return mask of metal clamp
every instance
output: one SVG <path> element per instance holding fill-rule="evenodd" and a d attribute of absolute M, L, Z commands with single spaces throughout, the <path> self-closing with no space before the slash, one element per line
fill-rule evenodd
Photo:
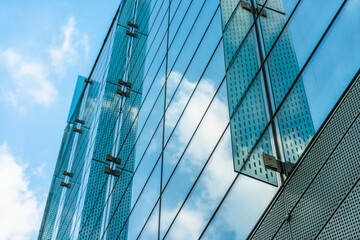
<path fill-rule="evenodd" d="M 241 7 L 246 10 L 253 13 L 255 12 L 254 9 L 253 5 L 252 7 L 251 4 L 246 1 L 242 0 L 241 3 Z"/>
<path fill-rule="evenodd" d="M 83 120 L 81 120 L 77 118 L 75 120 L 76 123 L 85 124 L 85 121 Z"/>
<path fill-rule="evenodd" d="M 129 26 L 137 29 L 138 28 L 140 27 L 136 24 L 129 21 L 127 23 L 128 27 Z"/>
<path fill-rule="evenodd" d="M 130 92 L 126 92 L 122 91 L 119 87 L 119 89 L 117 89 L 117 94 L 118 94 L 125 97 L 129 98 L 130 96 Z"/>
<path fill-rule="evenodd" d="M 75 127 L 73 129 L 74 132 L 82 133 L 84 131 Z"/>
<path fill-rule="evenodd" d="M 264 8 L 261 12 L 261 8 L 259 7 L 256 8 L 256 12 L 255 9 L 251 4 L 244 0 L 242 0 L 241 3 L 241 7 L 246 10 L 252 13 L 259 15 L 263 17 L 267 17 L 267 13 Z"/>
<path fill-rule="evenodd" d="M 104 171 L 107 175 L 108 174 L 118 177 L 120 176 L 120 172 L 118 170 L 114 170 L 107 166 L 106 165 Z"/>
<path fill-rule="evenodd" d="M 63 175 L 71 177 L 73 177 L 73 173 L 69 172 L 68 173 L 65 169 L 63 172 Z"/>
<path fill-rule="evenodd" d="M 71 186 L 71 184 L 63 182 L 62 183 L 61 181 L 60 186 L 68 188 L 72 187 Z"/>
<path fill-rule="evenodd" d="M 294 166 L 295 165 L 289 162 L 283 162 L 278 159 L 275 159 L 277 158 L 273 156 L 265 153 L 263 153 L 263 159 L 265 168 L 273 170 L 280 173 L 285 174 L 285 176 L 288 176 Z"/>
<path fill-rule="evenodd" d="M 265 17 L 267 17 L 267 12 L 266 12 L 264 7 L 262 11 L 261 12 L 261 7 L 257 7 L 257 14 L 260 14 L 260 16 Z"/>
<path fill-rule="evenodd" d="M 119 158 L 113 157 L 112 155 L 108 154 L 106 156 L 106 160 L 117 164 L 121 164 L 121 159 Z"/>
<path fill-rule="evenodd" d="M 121 79 L 119 79 L 118 82 L 119 84 L 129 88 L 131 88 L 131 86 L 132 86 L 130 82 L 126 82 Z"/>
<path fill-rule="evenodd" d="M 139 36 L 135 33 L 133 33 L 128 30 L 127 29 L 126 34 L 132 37 L 136 38 Z"/>
<path fill-rule="evenodd" d="M 85 79 L 85 82 L 91 84 L 93 84 L 93 81 L 88 79 Z"/>

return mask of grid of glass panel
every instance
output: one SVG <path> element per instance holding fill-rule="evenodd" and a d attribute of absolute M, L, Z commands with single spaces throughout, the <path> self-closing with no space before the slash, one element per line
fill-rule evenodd
<path fill-rule="evenodd" d="M 327 83 L 336 81 L 318 64 L 324 52 L 335 51 L 333 33 L 327 29 L 335 31 L 346 14 L 336 14 L 347 10 L 352 1 L 337 0 L 323 3 L 307 0 L 261 0 L 255 1 L 219 0 L 123 0 L 116 15 L 89 77 L 81 80 L 82 90 L 76 91 L 70 112 L 71 117 L 65 132 L 38 239 L 245 239 L 277 190 L 279 174 L 263 167 L 262 152 L 270 153 L 283 161 L 295 163 L 339 97 L 356 70 L 359 56 L 348 59 L 345 54 L 356 47 L 356 42 L 348 43 L 338 55 L 347 63 L 342 63 L 342 82 L 335 90 Z M 321 101 L 318 92 L 327 97 L 328 101 Z M 107 161 L 108 154 L 117 160 Z M 62 174 L 65 169 L 72 177 Z M 60 181 L 71 185 L 61 186 Z M 328 58 L 324 63 L 333 64 Z"/>

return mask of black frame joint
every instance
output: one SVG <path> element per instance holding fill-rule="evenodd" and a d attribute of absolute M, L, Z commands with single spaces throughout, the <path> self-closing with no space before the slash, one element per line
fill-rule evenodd
<path fill-rule="evenodd" d="M 263 154 L 263 159 L 265 168 L 270 169 L 283 174 L 286 176 L 288 176 L 295 165 L 295 164 L 288 162 L 283 162 L 275 157 L 271 155 L 264 153 Z"/>
<path fill-rule="evenodd" d="M 260 16 L 265 17 L 267 17 L 267 12 L 266 12 L 264 7 L 261 11 L 261 7 L 257 7 L 257 14 L 259 15 L 260 13 Z"/>
<path fill-rule="evenodd" d="M 119 177 L 120 176 L 120 172 L 118 170 L 114 170 L 109 167 L 110 166 L 105 166 L 104 173 L 115 176 L 115 177 Z"/>
<path fill-rule="evenodd" d="M 68 176 L 72 178 L 73 177 L 73 173 L 69 172 L 68 173 L 65 169 L 63 172 L 63 175 Z"/>
<path fill-rule="evenodd" d="M 83 130 L 79 129 L 75 127 L 73 129 L 74 132 L 77 132 L 81 134 L 82 132 L 83 134 Z"/>
<path fill-rule="evenodd" d="M 68 188 L 72 187 L 71 186 L 71 184 L 70 183 L 66 183 L 62 181 L 60 184 L 60 186 Z"/>
<path fill-rule="evenodd" d="M 135 38 L 138 38 L 138 34 L 130 32 L 128 29 L 126 32 L 127 36 L 128 35 Z"/>
<path fill-rule="evenodd" d="M 130 92 L 125 92 L 120 89 L 120 88 L 118 88 L 116 93 L 119 95 L 129 98 L 130 96 Z"/>
<path fill-rule="evenodd" d="M 85 121 L 83 120 L 81 120 L 77 118 L 75 120 L 76 123 L 85 124 Z"/>
<path fill-rule="evenodd" d="M 117 164 L 121 164 L 121 159 L 119 158 L 113 157 L 112 155 L 108 154 L 106 156 L 106 160 Z"/>
<path fill-rule="evenodd" d="M 118 84 L 122 85 L 126 87 L 131 88 L 132 86 L 133 85 L 129 82 L 126 82 L 122 80 L 124 79 L 119 79 L 118 82 Z"/>
<path fill-rule="evenodd" d="M 254 9 L 253 5 L 252 7 L 251 4 L 244 0 L 241 0 L 241 7 L 246 10 L 253 13 L 255 12 Z"/>
<path fill-rule="evenodd" d="M 85 81 L 86 83 L 93 84 L 93 81 L 86 78 Z"/>
<path fill-rule="evenodd" d="M 138 25 L 129 21 L 127 23 L 128 26 L 138 29 L 140 27 Z"/>

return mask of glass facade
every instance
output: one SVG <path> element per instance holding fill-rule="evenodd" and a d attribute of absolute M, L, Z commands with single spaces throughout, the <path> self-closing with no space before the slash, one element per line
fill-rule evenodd
<path fill-rule="evenodd" d="M 278 0 L 196 0 L 122 0 L 99 54 L 88 78 L 79 77 L 75 91 L 38 239 L 245 239 L 277 191 L 285 176 L 264 167 L 262 156 L 264 152 L 277 157 L 281 161 L 295 164 L 357 71 L 360 63 L 360 47 L 356 37 L 360 28 L 360 7 L 357 0 L 342 1 Z"/>

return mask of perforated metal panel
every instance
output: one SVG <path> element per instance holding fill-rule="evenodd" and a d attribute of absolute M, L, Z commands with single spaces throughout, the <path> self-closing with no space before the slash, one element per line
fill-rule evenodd
<path fill-rule="evenodd" d="M 49 195 L 46 205 L 41 226 L 40 228 L 39 239 L 49 239 L 52 237 L 54 230 L 56 217 L 57 217 L 61 196 L 64 189 L 60 184 L 66 178 L 62 175 L 62 171 L 67 168 L 72 148 L 73 140 L 74 142 L 75 132 L 72 130 L 75 124 L 68 123 L 64 131 L 62 143 L 59 153 L 56 167 L 54 173 Z"/>
<path fill-rule="evenodd" d="M 280 240 L 291 239 L 289 224 L 288 222 L 284 222 L 282 225 L 274 238 L 274 240 Z"/>
<path fill-rule="evenodd" d="M 264 168 L 260 154 L 254 154 L 248 159 L 249 154 L 255 143 L 266 126 L 267 122 L 266 110 L 263 93 L 263 89 L 260 78 L 258 77 L 246 93 L 258 69 L 257 47 L 254 28 L 251 29 L 252 21 L 251 13 L 238 5 L 239 1 L 221 1 L 223 26 L 224 46 L 225 59 L 227 71 L 227 84 L 229 104 L 229 111 L 231 118 L 232 148 L 233 148 L 234 170 L 271 184 L 277 185 L 277 181 L 275 173 Z M 264 138 L 260 145 L 262 150 L 270 154 L 272 153 L 270 140 L 270 136 L 267 132 Z M 229 20 L 233 11 L 235 11 L 233 17 Z"/>
<path fill-rule="evenodd" d="M 285 231 L 281 225 L 289 223 L 292 239 L 313 239 L 317 237 L 321 239 L 358 239 L 360 230 L 359 219 L 359 190 L 360 170 L 359 166 L 360 156 L 360 77 L 354 82 L 317 134 L 302 157 L 299 165 L 285 183 L 284 190 L 280 191 L 248 239 L 270 239 L 277 231 L 276 238 L 281 239 L 288 239 L 282 237 Z M 289 222 L 285 222 L 283 213 L 279 213 L 278 209 L 283 207 L 283 199 L 286 200 L 287 212 L 291 217 Z M 279 214 L 279 218 L 274 218 L 275 214 Z"/>
<path fill-rule="evenodd" d="M 347 197 L 344 200 L 331 218 L 327 223 L 320 233 L 317 239 L 331 239 L 329 238 L 338 239 L 360 239 L 360 209 L 359 205 L 360 199 L 360 183 L 359 180 Z"/>
<path fill-rule="evenodd" d="M 269 113 L 279 106 L 299 72 L 298 64 L 289 29 L 285 29 L 266 61 L 267 68 L 265 69 L 267 81 L 262 74 L 255 75 L 261 65 L 259 52 L 263 52 L 263 59 L 269 53 L 286 21 L 282 0 L 267 0 L 266 5 L 266 16 L 259 16 L 257 21 L 260 34 L 258 41 L 254 25 L 253 14 L 251 10 L 241 7 L 240 1 L 228 1 L 221 1 L 225 56 L 227 72 L 227 84 L 229 103 L 229 111 L 231 118 L 232 145 L 235 171 L 273 185 L 277 185 L 276 173 L 265 168 L 261 156 L 263 151 L 273 155 L 274 143 L 278 141 L 272 137 L 273 133 L 266 131 L 260 142 L 257 152 L 249 156 L 250 152 L 264 130 L 269 120 Z M 305 148 L 314 134 L 314 129 L 302 80 L 300 79 L 288 99 L 279 112 L 276 119 L 283 152 L 284 161 L 296 163 Z M 265 92 L 265 81 L 270 85 L 273 99 L 268 103 Z M 258 6 L 252 8 L 263 7 L 264 1 L 260 1 Z M 250 7 L 251 1 L 246 1 Z"/>
<path fill-rule="evenodd" d="M 275 203 L 272 207 L 270 212 L 268 214 L 265 221 L 260 225 L 259 226 L 258 225 L 259 229 L 254 235 L 251 239 L 257 239 L 261 240 L 266 239 L 271 239 L 273 235 L 274 236 L 276 232 L 281 226 L 283 220 L 286 213 L 285 208 L 284 196 L 280 195 L 276 202 Z"/>
<path fill-rule="evenodd" d="M 68 171 L 74 175 L 71 177 L 66 177 L 66 182 L 71 184 L 71 189 L 67 189 L 66 192 L 65 199 L 62 211 L 60 217 L 60 221 L 59 228 L 56 239 L 70 239 L 70 235 L 72 227 L 73 222 L 73 218 L 76 210 L 80 187 L 82 178 L 84 161 L 85 161 L 85 151 L 88 144 L 89 138 L 89 128 L 82 126 L 80 128 L 83 132 L 78 137 L 74 153 L 73 161 L 70 166 L 63 169 Z"/>

